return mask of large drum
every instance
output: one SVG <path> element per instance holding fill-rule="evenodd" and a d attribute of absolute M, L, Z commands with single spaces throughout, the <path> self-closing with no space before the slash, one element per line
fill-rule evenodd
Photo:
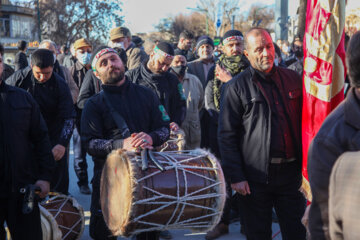
<path fill-rule="evenodd" d="M 141 171 L 141 158 L 134 153 L 118 150 L 112 152 L 108 157 L 101 176 L 101 203 L 104 219 L 113 235 L 129 236 L 143 232 L 168 229 L 188 229 L 198 232 L 205 232 L 213 228 L 220 220 L 226 197 L 225 183 L 223 173 L 219 163 L 213 155 L 203 150 L 199 149 L 191 151 L 161 152 L 154 152 L 156 159 L 167 169 L 163 172 L 150 163 L 147 171 Z"/>
<path fill-rule="evenodd" d="M 40 203 L 39 205 L 41 216 L 41 222 L 43 234 L 43 240 L 75 240 L 80 239 L 84 229 L 85 222 L 83 208 L 79 205 L 75 199 L 69 196 L 63 195 L 57 195 L 50 198 L 46 201 Z"/>

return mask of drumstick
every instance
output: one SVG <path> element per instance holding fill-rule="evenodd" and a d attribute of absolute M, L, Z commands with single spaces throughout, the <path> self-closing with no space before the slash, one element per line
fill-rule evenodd
<path fill-rule="evenodd" d="M 148 153 L 150 158 L 155 165 L 159 170 L 163 172 L 164 170 L 165 172 L 165 169 L 158 161 L 155 157 L 152 151 L 153 150 L 148 150 Z"/>
<path fill-rule="evenodd" d="M 147 154 L 148 149 L 143 149 L 141 152 L 142 168 L 143 171 L 146 171 L 148 168 L 148 152 Z"/>

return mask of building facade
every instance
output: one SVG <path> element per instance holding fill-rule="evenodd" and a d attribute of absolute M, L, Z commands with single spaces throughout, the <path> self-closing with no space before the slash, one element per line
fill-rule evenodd
<path fill-rule="evenodd" d="M 38 36 L 36 28 L 36 23 L 34 19 L 35 10 L 31 8 L 20 6 L 13 5 L 9 0 L 0 0 L 0 43 L 4 45 L 5 49 L 5 54 L 4 58 L 6 63 L 12 65 L 15 55 L 17 51 L 17 43 L 20 39 L 29 42 L 29 49 L 32 50 L 38 46 Z"/>

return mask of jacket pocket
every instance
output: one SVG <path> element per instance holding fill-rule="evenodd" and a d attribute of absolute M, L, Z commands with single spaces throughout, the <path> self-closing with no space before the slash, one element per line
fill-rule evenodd
<path fill-rule="evenodd" d="M 293 99 L 299 98 L 300 97 L 302 93 L 302 89 L 294 89 L 296 90 L 292 90 L 288 92 L 288 98 Z"/>
<path fill-rule="evenodd" d="M 245 103 L 244 106 L 243 105 L 245 111 L 244 114 L 245 117 L 252 113 L 253 111 L 258 112 L 259 110 L 259 108 L 261 108 L 264 106 L 265 100 L 262 96 L 258 95 L 253 95 L 255 96 L 250 96 L 250 98 L 248 98 L 243 102 Z"/>

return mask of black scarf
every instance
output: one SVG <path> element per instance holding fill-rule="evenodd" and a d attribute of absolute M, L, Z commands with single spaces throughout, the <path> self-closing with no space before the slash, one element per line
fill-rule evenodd
<path fill-rule="evenodd" d="M 166 73 L 156 74 L 152 73 L 147 67 L 147 62 L 146 62 L 142 64 L 140 69 L 142 77 L 143 75 L 143 80 L 147 83 L 148 87 L 153 90 L 154 93 L 156 93 L 162 105 L 163 104 L 164 106 L 165 102 L 165 95 L 164 97 L 165 90 L 163 85 L 167 82 L 166 79 Z"/>

